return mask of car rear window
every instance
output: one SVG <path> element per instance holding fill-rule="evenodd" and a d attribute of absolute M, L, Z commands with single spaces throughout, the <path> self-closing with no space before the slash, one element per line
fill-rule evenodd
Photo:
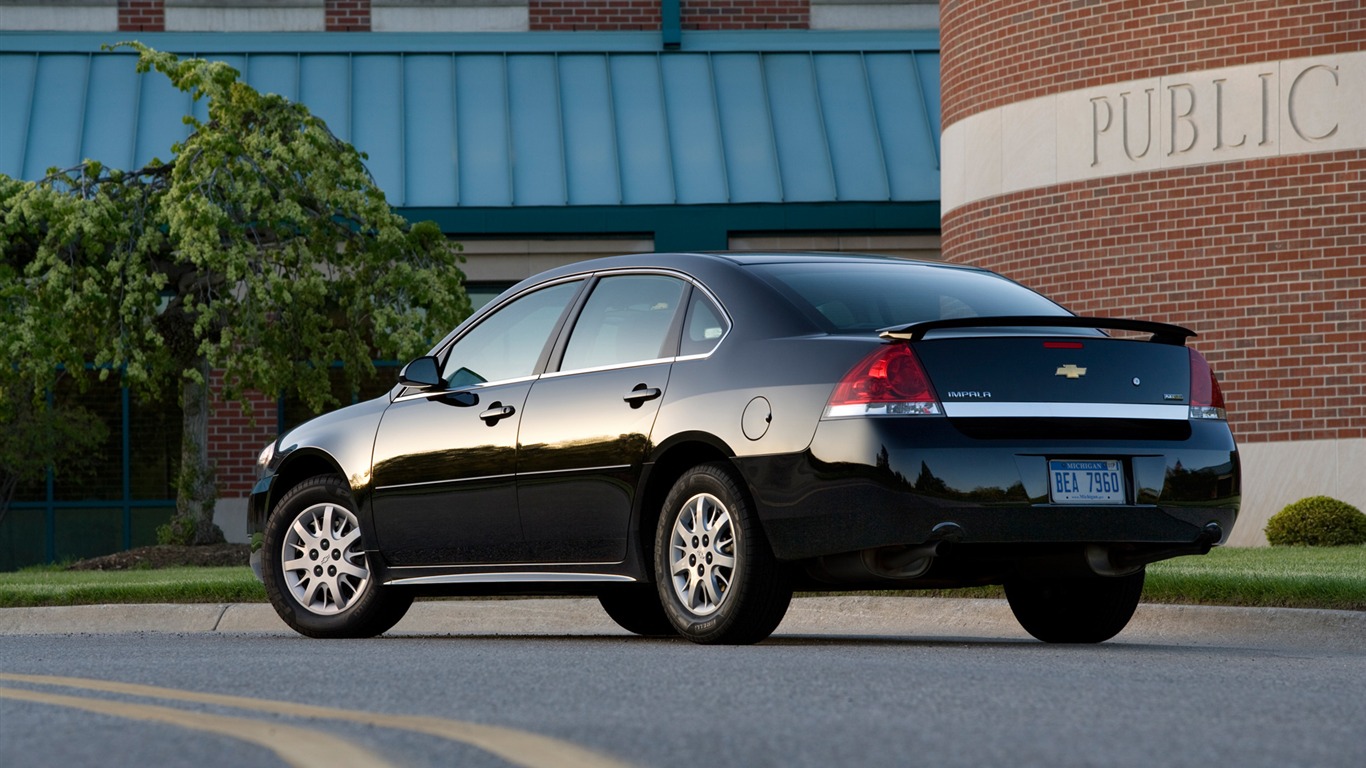
<path fill-rule="evenodd" d="M 833 332 L 862 332 L 929 320 L 989 316 L 1030 315 L 1068 315 L 1066 310 L 1043 296 L 994 273 L 894 262 L 848 262 L 769 263 L 753 265 L 754 269 L 806 313 Z"/>

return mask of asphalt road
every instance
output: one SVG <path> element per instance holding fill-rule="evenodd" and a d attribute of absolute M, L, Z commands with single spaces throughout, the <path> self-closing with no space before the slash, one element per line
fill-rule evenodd
<path fill-rule="evenodd" d="M 208 628 L 185 629 L 186 615 L 169 608 L 0 611 L 0 766 L 328 766 L 864 766 L 1360 766 L 1366 763 L 1366 615 L 1336 612 L 1142 607 L 1131 628 L 1111 643 L 1085 647 L 1047 646 L 1026 638 L 998 601 L 937 601 L 858 597 L 800 600 L 775 637 L 755 647 L 717 648 L 621 635 L 590 602 L 572 600 L 482 601 L 420 604 L 394 635 L 365 641 L 317 641 L 294 636 L 255 607 L 202 606 L 217 612 Z M 119 615 L 158 631 L 130 631 Z"/>

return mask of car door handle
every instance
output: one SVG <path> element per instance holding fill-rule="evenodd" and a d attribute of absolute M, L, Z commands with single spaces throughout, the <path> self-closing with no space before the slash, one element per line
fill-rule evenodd
<path fill-rule="evenodd" d="M 624 401 L 630 404 L 632 408 L 638 408 L 645 402 L 659 397 L 662 393 L 659 388 L 649 387 L 642 383 L 637 385 L 629 394 L 623 397 Z"/>
<path fill-rule="evenodd" d="M 511 406 L 504 405 L 496 401 L 491 404 L 490 408 L 480 413 L 479 418 L 483 420 L 488 426 L 493 426 L 500 420 L 514 415 L 516 409 Z"/>

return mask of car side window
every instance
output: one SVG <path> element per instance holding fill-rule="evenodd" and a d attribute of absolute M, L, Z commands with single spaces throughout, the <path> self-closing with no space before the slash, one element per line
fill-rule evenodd
<path fill-rule="evenodd" d="M 626 364 L 674 356 L 665 347 L 687 285 L 683 280 L 661 275 L 619 275 L 604 278 L 598 282 L 578 318 L 567 344 L 560 370 L 565 371 Z"/>
<path fill-rule="evenodd" d="M 527 377 L 536 373 L 536 365 L 565 309 L 581 287 L 579 282 L 568 282 L 542 289 L 521 297 L 498 309 L 455 342 L 447 352 L 443 376 L 449 388 L 461 388 L 489 382 Z"/>
<path fill-rule="evenodd" d="M 690 299 L 679 355 L 684 356 L 707 354 L 715 348 L 729 328 L 729 323 L 724 313 L 704 294 L 699 290 L 694 290 Z"/>

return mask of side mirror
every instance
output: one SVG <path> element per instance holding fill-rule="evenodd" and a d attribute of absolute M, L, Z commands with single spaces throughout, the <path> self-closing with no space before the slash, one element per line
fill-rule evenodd
<path fill-rule="evenodd" d="M 429 356 L 425 356 L 415 359 L 403 367 L 399 374 L 399 383 L 404 386 L 428 390 L 433 389 L 444 389 L 444 382 L 441 378 L 437 358 Z"/>

